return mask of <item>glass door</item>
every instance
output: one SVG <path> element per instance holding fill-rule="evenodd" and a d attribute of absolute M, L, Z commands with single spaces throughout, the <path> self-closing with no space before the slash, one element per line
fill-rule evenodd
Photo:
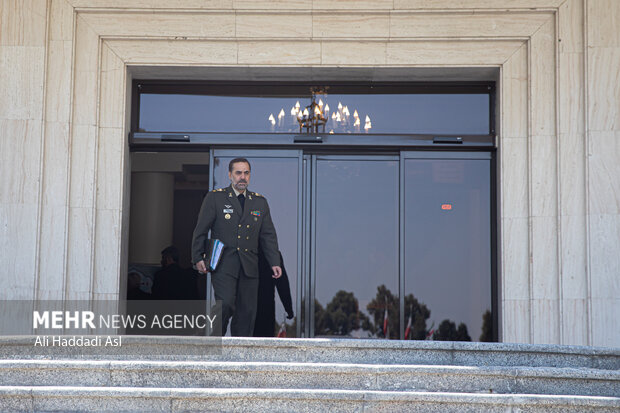
<path fill-rule="evenodd" d="M 292 320 L 288 320 L 279 299 L 276 293 L 276 319 L 278 324 L 282 324 L 286 320 L 287 337 L 299 337 L 301 325 L 297 322 L 301 310 L 300 283 L 302 255 L 300 238 L 302 233 L 301 228 L 302 223 L 300 214 L 302 190 L 302 154 L 300 150 L 270 150 L 216 149 L 211 152 L 211 176 L 210 188 L 221 188 L 230 185 L 230 181 L 228 177 L 228 165 L 231 160 L 237 157 L 246 157 L 251 164 L 251 179 L 248 189 L 265 196 L 268 201 L 273 222 L 276 228 L 279 246 L 290 283 L 290 288 L 296 317 Z M 208 279 L 208 290 L 211 291 L 210 279 Z"/>
<path fill-rule="evenodd" d="M 401 156 L 401 218 L 402 222 L 401 245 L 401 263 L 404 276 L 402 280 L 405 299 L 403 311 L 408 319 L 410 313 L 419 324 L 411 330 L 408 338 L 423 339 L 428 335 L 437 340 L 464 341 L 490 341 L 494 340 L 492 285 L 492 203 L 491 166 L 491 153 L 403 152 Z"/>
<path fill-rule="evenodd" d="M 318 156 L 311 156 L 310 261 L 310 280 L 311 298 L 309 313 L 313 315 L 310 324 L 309 337 L 338 336 L 362 338 L 399 338 L 399 158 L 395 156 Z"/>
<path fill-rule="evenodd" d="M 211 156 L 211 189 L 228 186 L 228 162 L 235 157 L 247 157 L 252 166 L 251 190 L 265 195 L 268 199 L 290 283 L 296 317 L 292 322 L 287 320 L 287 337 L 333 337 L 491 341 L 497 339 L 493 268 L 492 154 L 484 152 L 403 152 L 395 156 L 371 155 L 304 155 L 301 150 L 236 150 L 213 150 Z M 280 325 L 285 319 L 283 308 L 276 296 L 276 320 Z"/>

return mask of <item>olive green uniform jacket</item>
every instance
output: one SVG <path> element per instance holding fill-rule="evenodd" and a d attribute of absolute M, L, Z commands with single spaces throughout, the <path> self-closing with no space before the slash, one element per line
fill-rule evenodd
<path fill-rule="evenodd" d="M 211 238 L 218 239 L 224 243 L 225 248 L 215 273 L 228 273 L 236 277 L 234 269 L 239 266 L 233 261 L 238 258 L 245 273 L 248 277 L 258 277 L 258 249 L 260 245 L 270 266 L 280 266 L 280 260 L 276 232 L 271 217 L 267 200 L 260 194 L 246 190 L 245 206 L 243 211 L 231 185 L 225 188 L 216 189 L 208 193 L 203 201 L 193 235 L 192 248 L 192 263 L 196 264 L 202 259 L 209 230 L 211 230 Z"/>

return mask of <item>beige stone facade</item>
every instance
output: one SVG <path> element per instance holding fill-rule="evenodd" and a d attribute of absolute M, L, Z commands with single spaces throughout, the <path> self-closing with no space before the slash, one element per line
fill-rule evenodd
<path fill-rule="evenodd" d="M 341 74 L 359 67 L 403 69 L 403 74 L 436 67 L 440 73 L 497 73 L 500 217 L 500 338 L 506 342 L 620 346 L 620 0 L 311 0 L 306 2 L 221 0 L 2 0 L 0 14 L 0 235 L 2 299 L 114 299 L 119 296 L 127 260 L 130 161 L 128 143 L 131 76 L 179 77 L 179 68 L 284 67 L 329 68 Z"/>

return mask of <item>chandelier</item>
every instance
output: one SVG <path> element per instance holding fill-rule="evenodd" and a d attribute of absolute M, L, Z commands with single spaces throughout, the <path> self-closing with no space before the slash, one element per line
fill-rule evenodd
<path fill-rule="evenodd" d="M 270 122 L 272 131 L 290 131 L 289 127 L 293 124 L 297 123 L 299 127 L 299 133 L 315 134 L 324 133 L 328 127 L 330 135 L 336 132 L 353 133 L 362 133 L 360 114 L 354 108 L 352 116 L 348 107 L 339 102 L 336 109 L 332 110 L 327 102 L 327 91 L 328 87 L 310 87 L 311 101 L 303 110 L 299 101 L 290 108 L 290 117 L 287 118 L 283 107 L 279 112 L 277 116 L 277 121 L 273 113 L 269 114 L 268 121 Z M 365 115 L 363 131 L 367 133 L 372 127 L 370 116 Z"/>

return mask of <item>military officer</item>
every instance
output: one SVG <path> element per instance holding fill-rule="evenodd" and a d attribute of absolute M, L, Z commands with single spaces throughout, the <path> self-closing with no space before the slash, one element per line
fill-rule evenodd
<path fill-rule="evenodd" d="M 212 283 L 216 299 L 221 307 L 221 321 L 216 320 L 213 333 L 225 335 L 229 320 L 232 316 L 231 331 L 232 336 L 252 336 L 256 314 L 258 286 L 258 249 L 260 245 L 273 272 L 273 278 L 279 278 L 282 274 L 276 232 L 271 217 L 267 200 L 260 194 L 247 190 L 250 181 L 251 167 L 249 161 L 244 158 L 235 158 L 229 162 L 229 178 L 232 184 L 225 188 L 216 189 L 208 193 L 203 201 L 193 235 L 192 248 L 192 261 L 200 273 L 207 273 L 207 266 L 203 258 L 208 233 L 211 229 L 211 238 L 221 240 L 225 246 L 220 262 L 212 275 Z"/>

